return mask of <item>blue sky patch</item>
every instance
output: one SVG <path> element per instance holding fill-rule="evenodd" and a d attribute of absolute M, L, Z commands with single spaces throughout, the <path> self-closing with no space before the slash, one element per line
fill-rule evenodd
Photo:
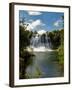
<path fill-rule="evenodd" d="M 34 31 L 38 31 L 43 30 L 48 31 L 59 30 L 65 27 L 63 26 L 64 20 L 62 19 L 62 15 L 64 18 L 64 13 L 59 12 L 61 13 L 57 12 L 52 12 L 38 11 L 30 11 L 20 10 L 19 13 L 19 20 L 20 20 L 24 19 L 25 21 L 25 23 L 29 24 L 27 28 L 28 29 Z"/>

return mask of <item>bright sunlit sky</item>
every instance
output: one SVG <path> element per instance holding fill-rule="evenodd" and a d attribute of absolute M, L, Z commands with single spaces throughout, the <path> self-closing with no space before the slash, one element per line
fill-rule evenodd
<path fill-rule="evenodd" d="M 37 31 L 43 30 L 48 31 L 59 30 L 63 28 L 63 21 L 61 17 L 64 16 L 64 13 L 59 12 L 61 13 L 57 12 L 50 12 L 36 11 L 28 11 L 20 10 L 19 13 L 19 20 L 22 20 L 24 17 L 25 23 L 28 23 L 29 25 L 27 28 L 28 30 Z"/>

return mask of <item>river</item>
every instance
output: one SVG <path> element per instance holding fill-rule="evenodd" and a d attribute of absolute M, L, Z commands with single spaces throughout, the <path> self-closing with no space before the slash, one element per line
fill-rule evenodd
<path fill-rule="evenodd" d="M 58 52 L 54 51 L 51 51 L 47 52 L 34 52 L 34 55 L 36 56 L 32 57 L 32 63 L 27 67 L 26 72 L 26 77 L 29 78 L 45 78 L 58 77 L 63 77 L 64 75 L 64 73 L 60 65 L 59 66 L 58 57 Z"/>

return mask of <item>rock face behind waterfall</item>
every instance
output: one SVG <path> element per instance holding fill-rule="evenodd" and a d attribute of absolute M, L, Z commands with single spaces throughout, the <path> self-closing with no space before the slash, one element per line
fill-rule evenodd
<path fill-rule="evenodd" d="M 41 49 L 39 50 L 44 49 L 42 50 L 51 49 L 52 44 L 51 46 L 50 36 L 49 38 L 46 33 L 40 34 L 36 33 L 38 34 L 33 35 L 30 42 L 30 46 L 33 48 L 38 49 L 36 48 L 40 49 L 39 48 Z"/>

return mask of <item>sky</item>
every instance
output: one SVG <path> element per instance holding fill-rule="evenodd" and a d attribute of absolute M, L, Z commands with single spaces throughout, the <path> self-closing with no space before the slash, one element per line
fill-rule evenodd
<path fill-rule="evenodd" d="M 27 11 L 23 10 L 20 10 L 19 13 L 19 20 L 23 20 L 24 18 L 25 23 L 29 24 L 28 25 L 27 30 L 34 31 L 38 31 L 42 30 L 47 31 L 59 30 L 63 28 L 64 28 L 63 25 L 63 19 L 60 17 L 64 16 L 64 13 L 58 12 L 52 12 L 38 11 L 29 11 L 25 10 Z"/>

